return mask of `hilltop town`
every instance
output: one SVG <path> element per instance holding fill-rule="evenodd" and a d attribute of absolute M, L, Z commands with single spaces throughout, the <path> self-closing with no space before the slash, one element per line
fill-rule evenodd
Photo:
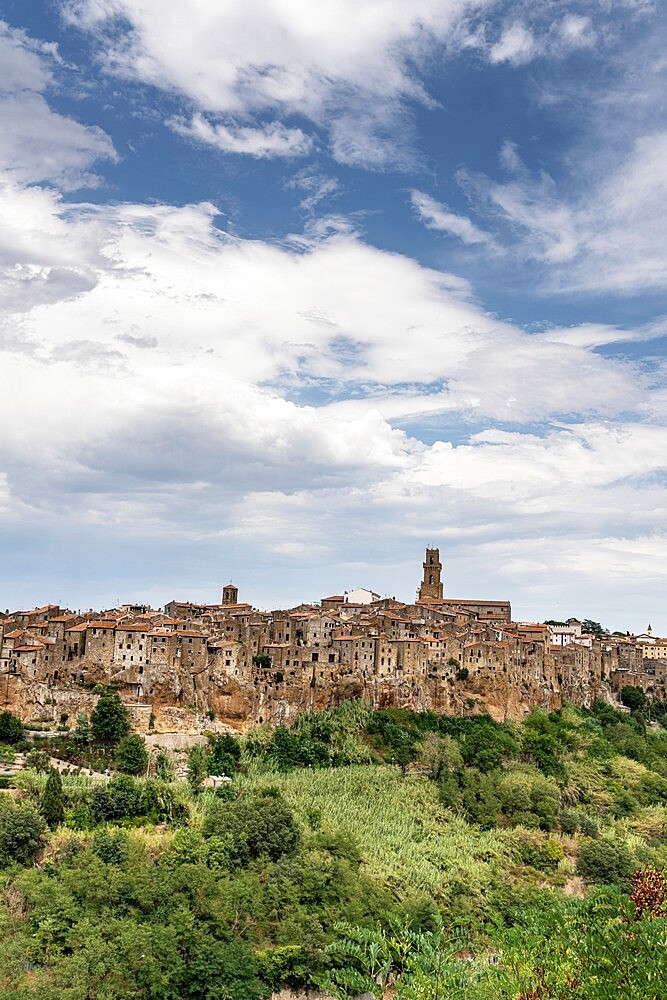
<path fill-rule="evenodd" d="M 365 698 L 376 708 L 398 707 L 461 715 L 487 710 L 495 719 L 521 718 L 538 706 L 551 711 L 567 701 L 585 708 L 600 698 L 616 705 L 621 688 L 630 685 L 663 699 L 667 682 L 667 640 L 652 635 L 590 634 L 574 618 L 563 624 L 513 622 L 510 601 L 445 598 L 439 549 L 428 547 L 415 603 L 404 603 L 361 588 L 286 610 L 260 611 L 241 601 L 233 584 L 223 587 L 221 603 L 208 605 L 173 600 L 159 610 L 128 604 L 112 610 L 73 613 L 54 605 L 0 615 L 0 694 L 4 707 L 22 718 L 57 722 L 92 710 L 101 690 L 114 686 L 127 706 L 137 732 L 197 732 L 230 726 L 240 731 L 258 723 L 286 723 L 304 710 L 326 708 L 351 698 Z"/>

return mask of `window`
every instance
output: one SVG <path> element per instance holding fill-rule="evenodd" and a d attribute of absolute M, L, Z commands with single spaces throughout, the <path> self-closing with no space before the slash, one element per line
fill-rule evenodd
<path fill-rule="evenodd" d="M 320 655 L 316 652 L 313 652 L 312 655 L 312 662 L 318 662 L 319 656 Z"/>
<path fill-rule="evenodd" d="M 331 664 L 335 663 L 335 654 L 329 654 L 328 658 L 328 662 Z"/>

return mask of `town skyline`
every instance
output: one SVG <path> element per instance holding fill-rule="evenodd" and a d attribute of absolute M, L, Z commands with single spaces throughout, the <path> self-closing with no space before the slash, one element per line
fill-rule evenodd
<path fill-rule="evenodd" d="M 119 0 L 3 0 L 0 5 L 0 381 L 0 608 L 53 600 L 110 607 L 119 596 L 160 605 L 177 594 L 208 600 L 230 574 L 260 607 L 288 605 L 357 584 L 410 599 L 414 564 L 426 537 L 439 544 L 451 593 L 508 596 L 523 620 L 585 614 L 612 627 L 667 629 L 667 115 L 665 110 L 667 6 L 647 0 L 536 0 L 333 0 L 329 3 Z"/>

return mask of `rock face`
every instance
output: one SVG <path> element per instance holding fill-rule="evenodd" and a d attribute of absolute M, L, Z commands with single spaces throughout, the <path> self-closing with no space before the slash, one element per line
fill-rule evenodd
<path fill-rule="evenodd" d="M 336 604 L 332 597 L 321 606 L 259 614 L 248 605 L 198 606 L 172 603 L 173 617 L 145 609 L 76 617 L 52 606 L 5 619 L 0 626 L 0 694 L 5 706 L 23 719 L 74 724 L 78 712 L 91 713 L 102 686 L 116 686 L 128 707 L 134 730 L 196 734 L 229 727 L 240 731 L 258 723 L 285 724 L 307 709 L 319 710 L 353 698 L 364 698 L 375 708 L 398 707 L 458 715 L 487 710 L 495 719 L 521 718 L 538 706 L 551 711 L 566 702 L 588 707 L 598 698 L 611 699 L 612 684 L 632 683 L 648 687 L 640 652 L 633 640 L 613 636 L 595 639 L 579 635 L 566 645 L 553 645 L 549 626 L 482 620 L 471 609 L 433 600 L 411 605 L 386 600 L 367 605 Z M 653 663 L 650 684 L 665 686 L 665 666 Z"/>

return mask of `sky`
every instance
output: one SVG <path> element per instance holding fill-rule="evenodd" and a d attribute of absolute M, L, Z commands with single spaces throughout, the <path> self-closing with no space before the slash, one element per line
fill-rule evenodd
<path fill-rule="evenodd" d="M 77 609 L 141 600 L 157 607 L 174 598 L 214 603 L 230 579 L 257 608 L 287 607 L 361 586 L 404 600 L 414 600 L 426 544 L 440 547 L 446 596 L 510 600 L 517 620 L 591 618 L 614 630 L 667 632 L 667 6 L 655 0 L 182 0 L 0 0 L 0 609 L 54 603 Z"/>

